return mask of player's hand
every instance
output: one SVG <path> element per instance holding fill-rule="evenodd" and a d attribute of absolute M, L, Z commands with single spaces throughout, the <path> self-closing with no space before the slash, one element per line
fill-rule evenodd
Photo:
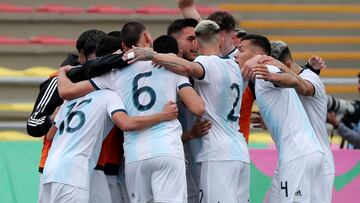
<path fill-rule="evenodd" d="M 73 68 L 73 66 L 69 65 L 65 65 L 67 66 L 64 66 L 60 68 L 59 69 L 59 73 L 65 73 L 69 71 L 69 70 Z"/>
<path fill-rule="evenodd" d="M 122 57 L 125 62 L 126 60 L 128 64 L 131 64 L 137 61 L 146 61 L 151 60 L 156 53 L 153 49 L 148 47 L 142 48 L 133 46 L 133 48 L 127 51 Z"/>
<path fill-rule="evenodd" d="M 258 65 L 258 59 L 260 56 L 261 55 L 257 56 L 256 56 L 249 60 L 245 62 L 243 66 L 241 67 L 240 68 L 242 76 L 244 80 L 249 80 L 253 79 L 253 70 L 252 70 L 255 65 Z M 235 57 L 235 61 L 239 64 L 241 64 L 239 60 L 241 59 L 236 55 Z"/>
<path fill-rule="evenodd" d="M 197 118 L 191 130 L 192 137 L 197 138 L 199 138 L 205 135 L 207 135 L 212 126 L 211 122 L 208 120 L 203 119 L 203 120 Z"/>
<path fill-rule="evenodd" d="M 267 130 L 267 128 L 264 122 L 261 117 L 260 113 L 258 112 L 252 112 L 251 120 L 251 124 L 252 123 L 254 128 L 258 128 L 260 129 Z"/>
<path fill-rule="evenodd" d="M 290 70 L 286 65 L 270 56 L 268 56 L 262 55 L 258 62 L 260 63 L 258 64 L 267 65 L 272 65 L 278 67 L 281 71 L 286 73 L 290 72 Z"/>
<path fill-rule="evenodd" d="M 176 119 L 178 115 L 178 108 L 176 103 L 172 101 L 168 101 L 164 107 L 162 112 L 164 116 L 164 120 L 166 121 L 170 121 Z"/>
<path fill-rule="evenodd" d="M 192 7 L 194 4 L 194 0 L 177 0 L 178 6 L 180 8 Z"/>
<path fill-rule="evenodd" d="M 253 67 L 253 71 L 256 78 L 257 79 L 262 79 L 266 81 L 272 81 L 272 73 L 270 73 L 267 67 L 268 66 L 262 65 L 255 65 L 257 66 Z"/>
<path fill-rule="evenodd" d="M 58 106 L 50 117 L 51 124 L 52 122 L 54 125 L 54 121 L 57 114 L 60 108 L 60 105 L 59 108 Z"/>
<path fill-rule="evenodd" d="M 308 64 L 314 68 L 314 69 L 318 70 L 325 69 L 327 66 L 325 62 L 321 57 L 317 56 L 314 56 L 314 55 L 308 59 Z"/>

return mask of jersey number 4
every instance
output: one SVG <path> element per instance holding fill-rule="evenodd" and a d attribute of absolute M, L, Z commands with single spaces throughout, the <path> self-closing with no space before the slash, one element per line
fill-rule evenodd
<path fill-rule="evenodd" d="M 230 112 L 227 116 L 227 119 L 231 121 L 236 122 L 239 117 L 234 115 L 235 113 L 235 109 L 238 104 L 240 99 L 239 100 L 240 94 L 240 88 L 238 84 L 234 83 L 230 86 L 231 90 L 236 90 L 237 96 L 234 103 L 233 102 L 233 107 Z"/>
<path fill-rule="evenodd" d="M 155 104 L 156 98 L 156 94 L 154 90 L 150 86 L 146 86 L 139 88 L 138 87 L 138 82 L 141 78 L 145 77 L 149 77 L 152 75 L 152 71 L 149 72 L 141 73 L 135 76 L 135 77 L 132 84 L 133 102 L 134 106 L 140 111 L 145 111 L 149 109 Z M 150 96 L 150 100 L 146 105 L 140 104 L 139 98 L 142 93 L 146 93 Z"/>
<path fill-rule="evenodd" d="M 64 130 L 68 133 L 72 133 L 80 129 L 85 123 L 85 116 L 84 112 L 80 111 L 73 111 L 74 107 L 76 106 L 77 102 L 76 102 L 72 104 L 68 106 L 67 105 L 68 110 L 66 116 L 66 117 L 61 123 L 59 127 L 59 134 L 62 135 L 64 131 Z M 92 99 L 87 99 L 78 103 L 78 106 L 83 105 L 90 104 Z M 76 117 L 80 120 L 79 121 L 76 126 L 71 127 L 70 125 L 71 121 Z"/>

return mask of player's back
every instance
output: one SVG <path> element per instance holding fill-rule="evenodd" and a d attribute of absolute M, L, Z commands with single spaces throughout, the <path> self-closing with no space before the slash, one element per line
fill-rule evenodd
<path fill-rule="evenodd" d="M 279 163 L 286 162 L 317 151 L 322 151 L 321 147 L 300 100 L 297 94 L 293 88 L 283 88 L 277 87 L 272 83 L 262 80 L 256 79 L 255 84 L 255 90 L 257 103 L 262 117 L 272 137 L 279 152 Z M 269 72 L 280 72 L 279 68 L 272 66 L 268 66 Z"/>
<path fill-rule="evenodd" d="M 313 85 L 315 90 L 314 95 L 310 96 L 305 96 L 299 95 L 299 97 L 307 114 L 313 128 L 325 153 L 325 173 L 335 173 L 335 168 L 332 154 L 329 142 L 329 139 L 326 127 L 327 107 L 327 98 L 324 85 L 321 80 L 320 77 L 308 69 L 304 69 L 300 74 L 300 77 L 308 81 Z"/>
<path fill-rule="evenodd" d="M 244 138 L 241 133 L 238 132 L 239 128 L 238 121 L 240 113 L 241 100 L 242 96 L 242 86 L 243 82 L 240 70 L 237 64 L 232 60 L 228 58 L 224 58 L 214 55 L 209 56 L 200 56 L 195 59 L 195 62 L 200 63 L 204 69 L 204 78 L 195 81 L 195 89 L 204 100 L 205 104 L 205 111 L 203 118 L 210 120 L 212 124 L 212 127 L 209 131 L 208 135 L 202 137 L 202 147 L 197 159 L 197 161 L 232 160 L 239 160 L 245 162 L 249 162 L 249 156 L 247 146 Z"/>
<path fill-rule="evenodd" d="M 178 89 L 190 85 L 187 77 L 177 75 L 162 68 L 156 68 L 148 61 L 139 61 L 122 70 L 116 70 L 101 77 L 91 79 L 93 83 L 100 88 L 109 88 L 119 93 L 124 102 L 128 116 L 139 116 L 150 115 L 161 112 L 168 101 L 176 101 Z M 124 147 L 126 163 L 162 155 L 169 156 L 174 156 L 180 158 L 184 158 L 181 137 L 182 131 L 181 126 L 178 120 L 174 120 L 167 122 L 163 122 L 141 131 L 131 131 L 125 132 L 124 143 Z"/>
<path fill-rule="evenodd" d="M 55 122 L 58 129 L 53 140 L 45 166 L 43 177 L 44 182 L 59 182 L 77 186 L 83 188 L 88 189 L 89 179 L 89 175 L 96 165 L 100 153 L 102 141 L 114 125 L 107 110 L 108 106 L 108 100 L 113 98 L 111 94 L 117 94 L 108 90 L 102 90 L 93 92 L 83 97 L 65 102 L 61 108 L 56 118 Z"/>

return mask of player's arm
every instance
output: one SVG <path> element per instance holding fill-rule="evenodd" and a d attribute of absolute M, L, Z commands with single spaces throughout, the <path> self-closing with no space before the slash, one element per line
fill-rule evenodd
<path fill-rule="evenodd" d="M 184 18 L 192 18 L 198 20 L 196 21 L 201 21 L 201 17 L 196 8 L 194 2 L 194 0 L 177 0 L 178 3 L 178 7 L 182 13 Z"/>
<path fill-rule="evenodd" d="M 204 114 L 205 110 L 205 105 L 203 100 L 195 91 L 191 86 L 187 86 L 182 88 L 180 88 L 178 93 L 182 101 L 190 112 L 194 114 L 196 116 L 200 117 Z"/>
<path fill-rule="evenodd" d="M 40 86 L 40 91 L 37 98 L 32 112 L 30 116 L 27 121 L 27 133 L 31 136 L 36 137 L 40 137 L 45 135 L 52 126 L 51 115 L 53 113 L 57 106 L 61 105 L 63 101 L 59 96 L 57 89 L 57 77 L 50 78 L 41 85 Z"/>
<path fill-rule="evenodd" d="M 126 112 L 127 111 L 122 110 L 116 111 L 112 113 L 112 119 L 116 125 L 124 131 L 129 131 L 140 130 L 148 128 L 161 122 L 168 121 L 170 121 L 176 119 L 178 115 L 178 110 L 177 106 L 175 102 L 168 102 L 164 107 L 162 112 L 155 114 L 147 116 L 128 116 Z"/>
<path fill-rule="evenodd" d="M 67 73 L 68 78 L 73 82 L 77 82 L 90 79 L 104 74 L 111 71 L 113 69 L 121 69 L 127 67 L 129 64 L 122 59 L 122 54 L 118 54 L 114 53 L 116 54 L 112 54 L 101 57 L 94 60 L 90 60 L 81 66 L 78 66 L 69 70 Z"/>
<path fill-rule="evenodd" d="M 65 100 L 69 100 L 83 96 L 95 90 L 95 89 L 91 83 L 87 80 L 76 83 L 74 83 L 66 76 L 66 72 L 71 68 L 70 66 L 66 66 L 59 69 L 58 80 L 58 89 L 60 97 Z"/>
<path fill-rule="evenodd" d="M 278 61 L 274 59 L 273 60 L 272 62 L 268 62 L 268 64 L 274 65 L 284 72 L 278 73 L 271 73 L 266 66 L 262 65 L 256 65 L 253 69 L 253 71 L 258 79 L 263 79 L 267 81 L 271 82 L 278 86 L 283 87 L 295 88 L 298 93 L 305 96 L 310 96 L 314 95 L 315 89 L 313 85 L 308 81 L 303 79 L 292 71 L 290 71 L 288 67 L 287 67 L 279 61 Z"/>
<path fill-rule="evenodd" d="M 203 78 L 205 73 L 203 68 L 200 64 L 188 61 L 184 59 L 180 58 L 173 54 L 166 54 L 158 53 L 154 51 L 150 48 L 143 48 L 135 47 L 124 54 L 123 59 L 129 63 L 133 63 L 137 61 L 144 60 L 151 60 L 155 63 L 166 68 L 168 70 L 178 74 L 195 78 L 200 79 L 198 78 Z"/>
<path fill-rule="evenodd" d="M 54 137 L 57 131 L 57 128 L 54 124 L 50 129 L 46 135 L 46 138 L 43 138 L 48 140 L 50 141 L 53 140 Z"/>

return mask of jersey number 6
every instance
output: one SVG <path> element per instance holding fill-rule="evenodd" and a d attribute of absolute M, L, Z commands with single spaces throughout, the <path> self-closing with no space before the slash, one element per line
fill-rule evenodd
<path fill-rule="evenodd" d="M 150 77 L 152 74 L 151 70 L 150 72 L 141 73 L 135 76 L 132 86 L 133 99 L 133 103 L 136 108 L 140 111 L 145 111 L 151 108 L 154 104 L 156 100 L 156 95 L 155 90 L 148 86 L 146 86 L 139 88 L 138 87 L 138 82 L 141 78 L 146 77 Z M 150 98 L 150 100 L 148 104 L 144 105 L 140 104 L 139 98 L 140 94 L 145 93 L 145 92 L 149 94 Z"/>

